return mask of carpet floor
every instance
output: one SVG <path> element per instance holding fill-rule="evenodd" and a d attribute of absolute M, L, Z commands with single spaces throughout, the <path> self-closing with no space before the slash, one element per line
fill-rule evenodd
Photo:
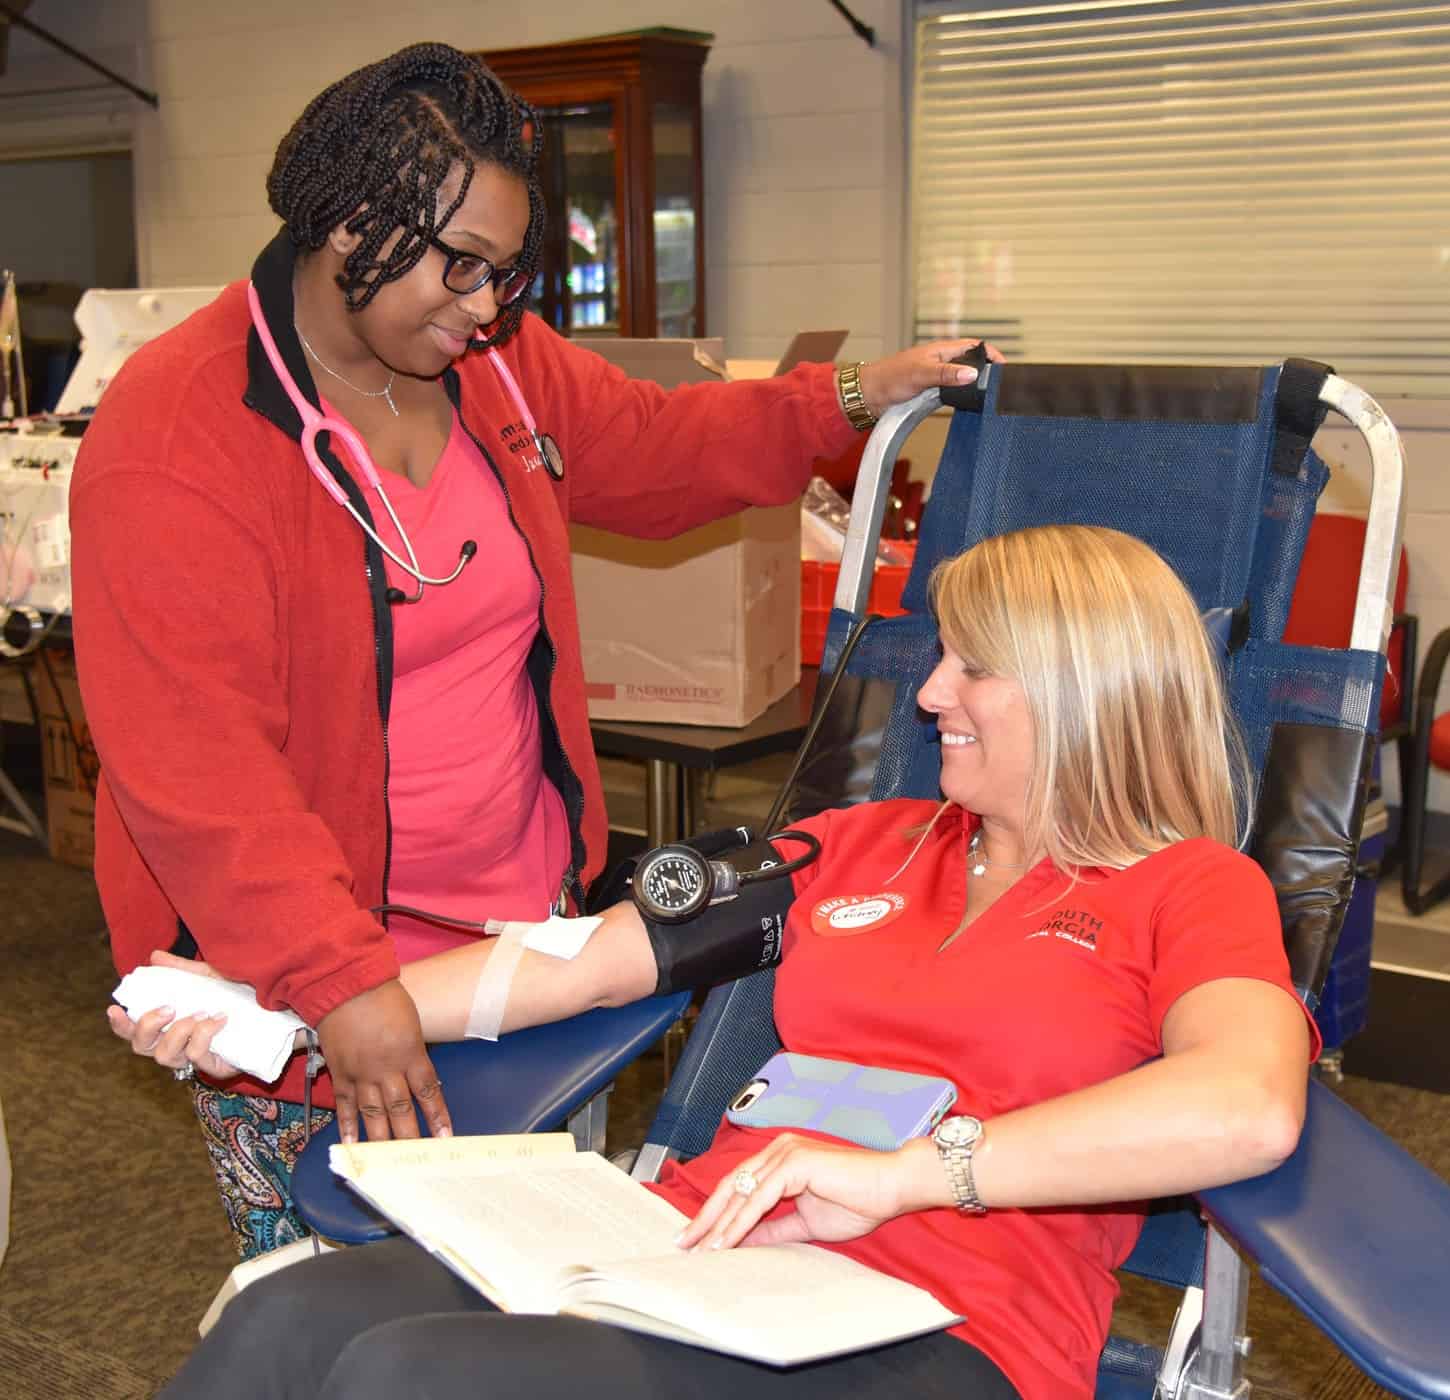
<path fill-rule="evenodd" d="M 195 1342 L 197 1321 L 235 1260 L 186 1091 L 149 1062 L 127 1055 L 106 1027 L 103 1010 L 115 980 L 104 939 L 99 902 L 90 873 L 55 864 L 34 844 L 0 830 L 0 1046 L 0 1087 L 14 1175 L 9 1252 L 0 1268 L 0 1395 L 6 1400 L 130 1400 L 151 1394 L 176 1368 Z M 1270 1290 L 1256 1284 L 1249 1318 L 1257 1340 L 1249 1372 L 1265 1400 L 1366 1400 L 1380 1394 L 1319 1333 Z M 1433 1169 L 1450 1176 L 1450 1097 L 1347 1077 L 1344 1096 Z M 611 1152 L 638 1142 L 663 1082 L 659 1054 L 643 1061 L 621 1084 L 611 1104 Z M 1160 1339 L 1174 1305 L 1164 1292 L 1128 1280 L 1115 1327 L 1129 1335 Z M 723 822 L 753 804 L 754 792 L 725 783 L 709 796 Z"/>

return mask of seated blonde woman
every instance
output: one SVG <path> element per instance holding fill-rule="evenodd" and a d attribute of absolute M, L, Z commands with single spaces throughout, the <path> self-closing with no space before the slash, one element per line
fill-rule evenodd
<path fill-rule="evenodd" d="M 884 1153 L 794 1132 L 721 1126 L 711 1149 L 687 1164 L 668 1166 L 656 1190 L 693 1218 L 680 1247 L 733 1248 L 780 1241 L 813 1241 L 924 1288 L 968 1320 L 950 1331 L 783 1372 L 585 1320 L 501 1315 L 406 1240 L 341 1252 L 285 1270 L 243 1293 L 164 1393 L 172 1397 L 576 1396 L 582 1383 L 601 1395 L 1007 1397 L 1048 1400 L 1090 1396 L 1116 1290 L 1113 1274 L 1138 1237 L 1145 1201 L 1263 1173 L 1290 1154 L 1299 1135 L 1314 1030 L 1290 983 L 1273 893 L 1261 870 L 1234 848 L 1241 761 L 1212 655 L 1189 594 L 1146 545 L 1106 528 L 1044 527 L 992 538 L 938 569 L 931 586 L 943 655 L 917 697 L 940 731 L 942 805 L 905 799 L 825 812 L 802 826 L 821 841 L 821 858 L 797 874 L 774 1001 L 786 1049 L 949 1078 L 960 1096 L 939 1134 Z M 617 906 L 575 965 L 525 954 L 508 1002 L 507 1029 L 651 993 L 658 976 L 647 931 L 632 906 Z M 486 944 L 404 968 L 429 1036 L 458 1037 Z M 842 931 L 825 918 L 827 901 L 891 893 L 890 915 Z M 188 1053 L 207 1069 L 207 1027 L 181 1025 L 159 1038 L 155 1054 L 169 1064 Z M 140 1025 L 135 1044 L 151 1049 L 158 1026 Z"/>

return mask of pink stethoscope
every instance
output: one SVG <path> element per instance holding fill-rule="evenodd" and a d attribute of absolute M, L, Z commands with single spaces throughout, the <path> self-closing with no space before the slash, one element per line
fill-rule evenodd
<path fill-rule="evenodd" d="M 457 579 L 478 550 L 475 540 L 465 540 L 459 551 L 459 561 L 450 574 L 436 577 L 422 573 L 415 550 L 384 488 L 378 470 L 363 439 L 346 421 L 324 414 L 305 399 L 285 365 L 264 316 L 255 286 L 249 281 L 247 295 L 252 323 L 273 369 L 302 421 L 301 446 L 310 471 L 334 500 L 343 507 L 384 554 L 417 582 L 417 592 L 408 595 L 397 589 L 388 590 L 389 600 L 416 603 L 421 599 L 426 585 L 443 586 Z M 354 506 L 322 460 L 316 446 L 317 436 L 324 431 L 341 440 L 368 485 L 378 494 L 408 557 L 404 559 L 385 543 Z M 563 459 L 551 435 L 541 433 L 514 377 L 496 348 L 486 352 L 533 441 L 545 468 L 556 481 L 564 477 Z M 475 333 L 480 338 L 484 337 L 481 327 Z"/>

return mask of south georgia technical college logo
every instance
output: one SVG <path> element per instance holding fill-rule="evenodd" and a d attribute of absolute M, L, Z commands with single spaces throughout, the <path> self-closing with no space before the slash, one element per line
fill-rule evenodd
<path fill-rule="evenodd" d="M 1028 939 L 1053 937 L 1067 941 L 1094 952 L 1097 952 L 1097 938 L 1103 931 L 1103 921 L 1085 911 L 1062 908 L 1052 914 L 1045 926 L 1028 935 Z"/>

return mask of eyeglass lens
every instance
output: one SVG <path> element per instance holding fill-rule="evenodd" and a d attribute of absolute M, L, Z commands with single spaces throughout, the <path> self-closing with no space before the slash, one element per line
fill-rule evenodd
<path fill-rule="evenodd" d="M 518 268 L 498 268 L 480 255 L 450 252 L 443 280 L 449 290 L 462 295 L 470 294 L 483 286 L 485 282 L 492 280 L 496 301 L 501 305 L 506 305 L 516 300 L 526 292 L 532 280 L 530 273 Z"/>

